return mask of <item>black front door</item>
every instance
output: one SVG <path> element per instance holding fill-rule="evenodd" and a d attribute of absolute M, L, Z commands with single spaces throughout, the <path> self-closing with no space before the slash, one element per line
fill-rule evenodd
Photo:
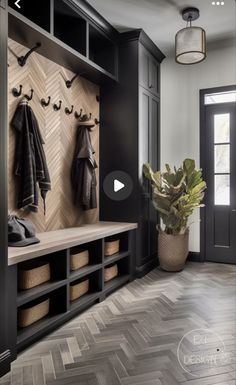
<path fill-rule="evenodd" d="M 221 103 L 205 105 L 203 110 L 204 118 L 204 134 L 201 130 L 201 135 L 205 135 L 204 156 L 204 162 L 203 166 L 205 178 L 207 183 L 207 189 L 205 202 L 206 206 L 205 211 L 205 260 L 226 263 L 236 263 L 236 102 Z"/>

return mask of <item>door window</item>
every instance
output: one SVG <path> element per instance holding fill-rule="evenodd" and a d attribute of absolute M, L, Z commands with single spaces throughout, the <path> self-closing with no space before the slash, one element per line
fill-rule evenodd
<path fill-rule="evenodd" d="M 215 114 L 214 117 L 214 182 L 215 186 L 214 193 L 214 199 L 215 205 L 230 205 L 230 114 Z"/>

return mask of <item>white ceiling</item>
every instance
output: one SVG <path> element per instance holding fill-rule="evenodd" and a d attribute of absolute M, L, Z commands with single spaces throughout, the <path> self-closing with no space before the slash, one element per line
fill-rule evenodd
<path fill-rule="evenodd" d="M 110 22 L 115 27 L 120 31 L 124 31 L 135 28 L 143 28 L 156 44 L 166 55 L 173 53 L 174 47 L 174 38 L 177 31 L 187 25 L 182 19 L 181 12 L 185 7 L 192 6 L 197 7 L 200 11 L 200 18 L 192 25 L 197 25 L 202 27 L 206 30 L 208 47 L 216 47 L 220 45 L 232 44 L 232 40 L 236 35 L 236 4 L 235 0 L 224 0 L 225 6 L 212 6 L 212 0 L 88 0 L 88 2 Z"/>

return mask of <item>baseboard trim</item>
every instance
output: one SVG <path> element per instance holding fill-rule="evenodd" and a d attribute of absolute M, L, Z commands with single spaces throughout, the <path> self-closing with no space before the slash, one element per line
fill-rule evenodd
<path fill-rule="evenodd" d="M 203 262 L 203 260 L 200 252 L 189 252 L 188 259 L 187 259 L 188 261 L 197 262 Z"/>
<path fill-rule="evenodd" d="M 144 276 L 159 265 L 159 262 L 157 257 L 156 255 L 153 259 L 144 264 L 140 266 L 136 266 L 136 277 L 138 278 L 142 278 Z"/>
<path fill-rule="evenodd" d="M 11 361 L 11 353 L 9 349 L 1 353 L 0 354 L 0 377 L 1 377 L 6 374 L 10 371 Z"/>

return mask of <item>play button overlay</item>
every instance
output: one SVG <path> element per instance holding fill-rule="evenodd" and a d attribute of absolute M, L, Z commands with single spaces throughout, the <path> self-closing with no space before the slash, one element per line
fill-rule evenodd
<path fill-rule="evenodd" d="M 124 184 L 118 180 L 116 178 L 114 181 L 114 192 L 117 192 L 123 189 L 124 187 L 125 189 L 125 184 Z"/>
<path fill-rule="evenodd" d="M 116 171 L 109 173 L 106 177 L 103 184 L 103 188 L 106 195 L 112 200 L 117 201 L 121 201 L 127 199 L 131 194 L 133 190 L 133 182 L 130 176 L 126 173 L 122 171 Z"/>

